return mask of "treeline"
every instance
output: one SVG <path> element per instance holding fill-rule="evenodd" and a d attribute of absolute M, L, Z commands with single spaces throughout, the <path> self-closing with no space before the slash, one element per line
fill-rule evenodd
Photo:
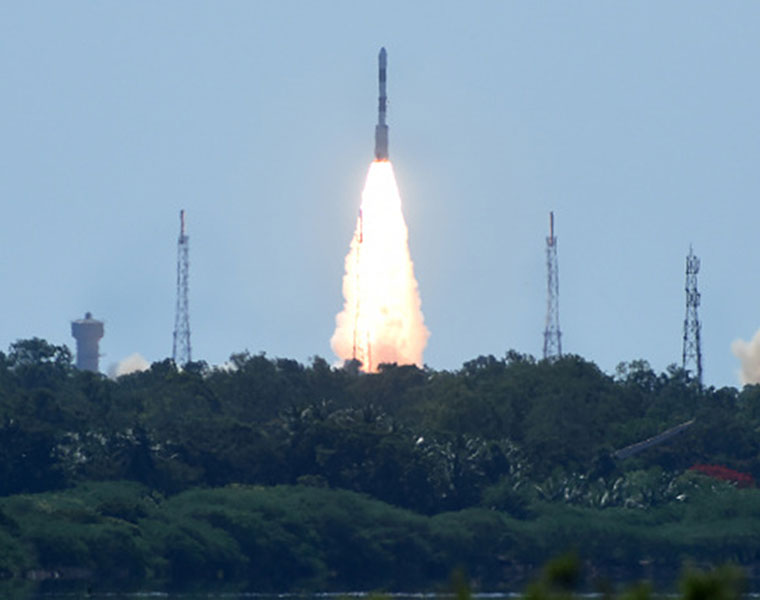
<path fill-rule="evenodd" d="M 755 490 L 738 490 L 725 484 L 712 490 L 699 475 L 683 483 L 690 500 L 646 511 L 617 508 L 601 510 L 538 501 L 530 518 L 522 519 L 481 506 L 427 517 L 353 492 L 301 486 L 229 486 L 211 489 L 192 489 L 167 498 L 135 482 L 86 483 L 65 491 L 0 498 L 0 579 L 72 580 L 111 591 L 124 588 L 130 582 L 181 588 L 214 585 L 259 592 L 380 590 L 405 591 L 442 589 L 455 567 L 466 572 L 476 588 L 491 591 L 515 591 L 523 588 L 547 560 L 566 550 L 575 550 L 587 571 L 577 587 L 591 592 L 600 586 L 623 587 L 627 582 L 648 579 L 664 592 L 672 586 L 685 562 L 703 567 L 728 562 L 755 566 L 760 558 L 760 537 L 756 535 L 760 512 Z"/>
<path fill-rule="evenodd" d="M 7 355 L 0 353 L 0 495 L 61 489 L 81 481 L 134 480 L 168 495 L 196 486 L 221 486 L 230 483 L 261 484 L 304 484 L 353 490 L 428 515 L 473 506 L 510 488 L 529 487 L 545 500 L 568 496 L 593 505 L 592 495 L 609 491 L 606 503 L 626 503 L 620 491 L 646 481 L 655 497 L 662 481 L 697 464 L 716 464 L 760 479 L 760 387 L 702 389 L 679 368 L 657 375 L 642 361 L 621 365 L 612 377 L 576 355 L 553 361 L 539 361 L 510 351 L 504 359 L 481 357 L 452 372 L 386 364 L 378 374 L 364 375 L 351 367 L 336 369 L 318 357 L 308 365 L 262 355 L 236 354 L 224 369 L 193 362 L 181 371 L 169 360 L 153 364 L 150 370 L 114 379 L 73 369 L 69 350 L 35 339 L 14 343 Z M 694 417 L 696 423 L 675 439 L 623 461 L 612 458 L 613 452 Z"/>
<path fill-rule="evenodd" d="M 378 374 L 364 375 L 352 363 L 336 369 L 319 357 L 308 363 L 236 353 L 222 369 L 196 362 L 179 369 L 169 360 L 153 364 L 149 370 L 114 379 L 74 369 L 69 349 L 35 339 L 18 341 L 0 356 L 0 494 L 11 504 L 19 494 L 44 493 L 51 498 L 77 497 L 91 482 L 113 482 L 118 488 L 134 481 L 140 496 L 162 499 L 130 519 L 91 508 L 93 524 L 127 543 L 112 519 L 145 542 L 157 528 L 147 524 L 175 517 L 164 506 L 213 493 L 225 497 L 282 485 L 266 493 L 303 497 L 304 506 L 337 501 L 339 490 L 364 494 L 362 502 L 380 501 L 384 511 L 420 523 L 450 523 L 454 551 L 431 533 L 419 545 L 433 553 L 417 581 L 432 581 L 451 560 L 493 550 L 487 573 L 504 573 L 544 561 L 559 540 L 586 545 L 598 560 L 630 569 L 641 561 L 666 565 L 691 557 L 702 561 L 732 559 L 748 564 L 758 560 L 754 544 L 745 544 L 743 532 L 760 526 L 751 506 L 760 497 L 753 484 L 760 476 L 760 387 L 703 389 L 678 367 L 656 374 L 644 360 L 620 365 L 612 376 L 577 355 L 546 362 L 510 351 L 504 358 L 480 357 L 451 372 L 384 364 Z M 140 568 L 126 571 L 171 577 L 171 572 L 211 573 L 207 568 L 176 567 L 184 563 L 165 546 L 137 544 Z M 9 574 L 29 566 L 54 568 L 58 556 L 80 556 L 75 553 L 47 553 L 40 541 L 25 540 L 29 555 L 6 553 Z M 677 437 L 622 461 L 614 452 L 693 418 L 695 422 Z M 214 519 L 198 530 L 243 544 L 231 564 L 246 565 L 253 551 L 231 533 L 236 519 Z M 678 527 L 694 510 L 711 516 L 670 532 L 681 541 L 660 539 L 650 525 L 667 521 Z M 2 507 L 8 518 L 7 538 L 24 518 Z M 365 539 L 370 530 L 361 525 L 338 540 Z M 501 531 L 498 543 L 481 543 L 479 536 Z M 585 521 L 604 525 L 604 531 L 583 530 Z M 303 581 L 324 581 L 324 576 L 303 576 Z M 328 573 L 337 568 L 324 558 Z M 232 568 L 235 578 L 246 569 Z M 313 533 L 324 542 L 330 535 Z"/>

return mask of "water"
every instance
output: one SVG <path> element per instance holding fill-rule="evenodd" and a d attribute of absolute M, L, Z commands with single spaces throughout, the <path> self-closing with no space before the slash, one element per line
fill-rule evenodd
<path fill-rule="evenodd" d="M 181 592 L 144 591 L 119 592 L 93 591 L 86 589 L 66 591 L 48 591 L 37 589 L 33 586 L 21 585 L 14 591 L 0 587 L 0 597 L 11 600 L 331 600 L 356 599 L 377 600 L 381 599 L 398 600 L 454 599 L 457 595 L 448 593 L 399 593 L 361 592 L 327 593 L 284 593 L 280 594 L 231 591 L 203 591 Z M 470 597 L 474 600 L 496 600 L 522 597 L 517 593 L 473 593 Z M 589 598 L 598 597 L 599 595 L 590 594 L 579 596 Z"/>

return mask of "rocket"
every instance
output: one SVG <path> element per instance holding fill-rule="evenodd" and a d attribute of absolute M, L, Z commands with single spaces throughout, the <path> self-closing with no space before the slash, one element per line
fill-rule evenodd
<path fill-rule="evenodd" d="M 382 46 L 378 58 L 379 80 L 379 92 L 378 121 L 375 131 L 375 156 L 376 160 L 388 160 L 388 127 L 386 123 L 386 109 L 387 105 L 386 84 L 387 54 L 385 48 Z"/>

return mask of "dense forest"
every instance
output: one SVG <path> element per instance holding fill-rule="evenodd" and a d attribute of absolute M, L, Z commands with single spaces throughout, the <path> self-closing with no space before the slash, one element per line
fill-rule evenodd
<path fill-rule="evenodd" d="M 674 579 L 685 563 L 704 567 L 733 561 L 750 569 L 760 567 L 760 494 L 753 483 L 760 475 L 760 387 L 704 389 L 678 367 L 656 374 L 644 360 L 621 364 L 612 376 L 577 355 L 545 362 L 511 351 L 504 358 L 480 357 L 451 372 L 383 364 L 378 374 L 362 374 L 352 362 L 339 369 L 316 357 L 308 365 L 263 355 L 235 354 L 222 369 L 196 361 L 179 370 L 170 359 L 116 380 L 74 369 L 69 349 L 35 339 L 18 341 L 0 359 L 0 578 L 156 582 L 171 586 L 221 581 L 255 590 L 433 589 L 461 566 L 480 589 L 514 589 L 554 554 L 575 549 L 589 580 Z M 618 451 L 687 422 L 676 436 L 630 455 Z"/>

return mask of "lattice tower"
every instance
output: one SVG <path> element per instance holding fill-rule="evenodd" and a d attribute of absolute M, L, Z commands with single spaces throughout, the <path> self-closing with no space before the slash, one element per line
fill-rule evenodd
<path fill-rule="evenodd" d="M 353 348 L 352 358 L 362 364 L 362 368 L 366 371 L 371 371 L 372 367 L 370 332 L 363 328 L 364 321 L 361 317 L 361 285 L 360 276 L 361 252 L 363 241 L 363 214 L 360 208 L 359 215 L 358 229 L 356 235 L 356 263 L 355 267 L 356 277 L 356 299 L 354 313 Z"/>
<path fill-rule="evenodd" d="M 189 319 L 189 237 L 186 233 L 185 226 L 185 210 L 180 210 L 180 231 L 177 248 L 177 274 L 175 324 L 173 336 L 173 347 L 172 356 L 175 363 L 179 366 L 183 366 L 192 361 L 190 328 Z"/>
<path fill-rule="evenodd" d="M 557 247 L 557 239 L 554 234 L 554 214 L 550 211 L 550 236 L 546 238 L 547 286 L 547 308 L 544 338 L 543 355 L 545 359 L 562 357 L 561 339 L 561 333 L 559 323 L 559 293 Z"/>
<path fill-rule="evenodd" d="M 701 325 L 698 314 L 701 297 L 697 285 L 697 277 L 700 267 L 700 259 L 694 255 L 691 246 L 686 261 L 686 278 L 685 282 L 686 302 L 686 315 L 684 320 L 682 365 L 685 370 L 696 376 L 697 381 L 701 386 L 703 370 L 701 346 Z"/>

